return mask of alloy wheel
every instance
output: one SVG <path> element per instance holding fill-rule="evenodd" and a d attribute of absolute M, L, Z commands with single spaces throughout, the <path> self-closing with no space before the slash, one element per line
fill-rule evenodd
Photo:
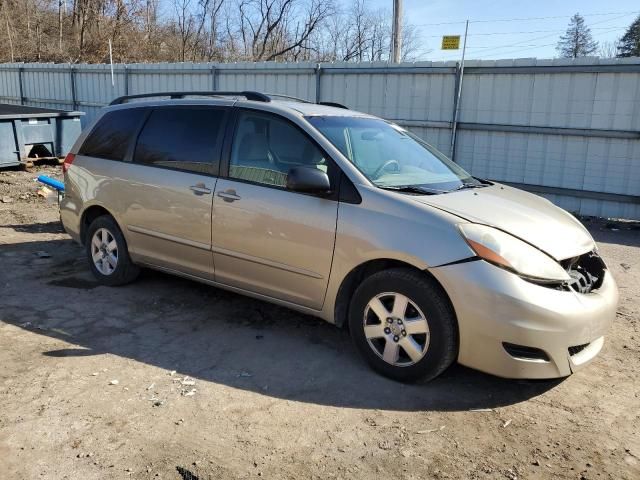
<path fill-rule="evenodd" d="M 110 275 L 116 270 L 118 262 L 118 248 L 116 240 L 112 233 L 105 228 L 99 228 L 93 235 L 91 243 L 91 249 L 92 259 L 97 270 L 104 275 Z"/>
<path fill-rule="evenodd" d="M 369 345 L 377 355 L 390 365 L 402 367 L 416 364 L 424 357 L 428 349 L 430 337 L 429 327 L 426 317 L 414 301 L 402 294 L 393 292 L 386 292 L 377 295 L 369 301 L 365 309 L 363 322 L 365 336 Z"/>

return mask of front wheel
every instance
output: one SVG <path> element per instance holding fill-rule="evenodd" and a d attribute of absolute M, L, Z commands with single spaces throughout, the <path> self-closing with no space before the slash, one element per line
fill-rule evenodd
<path fill-rule="evenodd" d="M 391 269 L 379 272 L 365 279 L 357 289 L 351 303 L 349 315 L 349 325 L 352 338 L 360 353 L 375 370 L 388 377 L 401 381 L 431 380 L 439 375 L 453 363 L 457 354 L 457 323 L 453 309 L 445 293 L 435 281 L 423 273 L 407 269 Z"/>

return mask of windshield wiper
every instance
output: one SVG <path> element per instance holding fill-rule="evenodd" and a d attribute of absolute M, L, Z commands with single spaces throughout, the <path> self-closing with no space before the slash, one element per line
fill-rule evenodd
<path fill-rule="evenodd" d="M 458 190 L 477 188 L 482 188 L 487 186 L 489 186 L 484 184 L 478 183 L 473 183 L 463 182 L 462 184 L 455 188 L 449 191 L 449 192 L 460 191 Z"/>
<path fill-rule="evenodd" d="M 435 195 L 437 194 L 446 193 L 446 191 L 434 189 L 431 189 L 427 187 L 423 187 L 414 185 L 403 185 L 397 186 L 387 185 L 389 186 L 382 185 L 378 185 L 379 188 L 387 190 L 400 192 L 405 193 L 411 193 L 425 195 Z"/>

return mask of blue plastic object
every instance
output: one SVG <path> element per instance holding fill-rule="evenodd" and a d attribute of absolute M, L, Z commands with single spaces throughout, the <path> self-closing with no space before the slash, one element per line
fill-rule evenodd
<path fill-rule="evenodd" d="M 50 186 L 59 191 L 65 192 L 65 188 L 64 183 L 44 175 L 41 175 L 37 177 L 37 181 L 38 181 L 46 185 Z"/>

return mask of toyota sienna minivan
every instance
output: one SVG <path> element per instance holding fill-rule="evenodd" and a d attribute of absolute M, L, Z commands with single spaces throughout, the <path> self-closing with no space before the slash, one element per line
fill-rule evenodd
<path fill-rule="evenodd" d="M 317 104 L 254 92 L 178 92 L 128 96 L 114 100 L 82 134 L 63 163 L 66 191 L 60 210 L 65 230 L 85 248 L 91 270 L 101 284 L 112 286 L 133 282 L 142 266 L 161 270 L 291 308 L 348 328 L 359 353 L 378 373 L 403 381 L 435 378 L 454 362 L 496 375 L 514 378 L 549 378 L 567 376 L 593 359 L 599 352 L 616 311 L 618 289 L 590 234 L 573 216 L 540 197 L 498 183 L 474 177 L 412 133 L 393 123 L 334 104 Z"/>

